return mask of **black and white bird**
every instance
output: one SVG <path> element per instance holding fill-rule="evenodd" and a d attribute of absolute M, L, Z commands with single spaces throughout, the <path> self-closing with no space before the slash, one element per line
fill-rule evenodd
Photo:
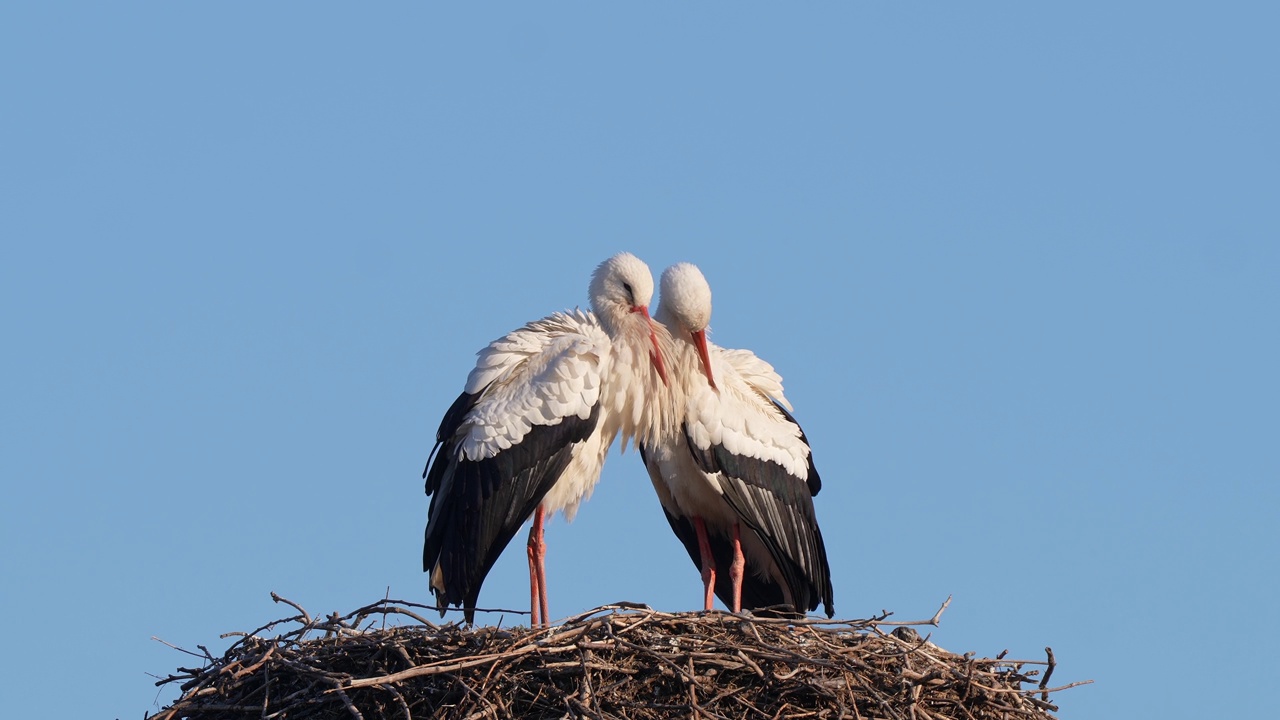
<path fill-rule="evenodd" d="M 543 522 L 559 511 L 570 521 L 598 481 L 608 451 L 619 433 L 624 441 L 653 443 L 671 419 L 662 417 L 667 377 L 655 324 L 647 313 L 655 285 L 648 266 L 632 254 L 620 253 L 599 264 L 588 287 L 591 311 L 558 312 L 514 330 L 482 349 L 461 393 L 444 415 L 423 478 L 431 498 L 422 561 L 439 608 L 462 606 L 466 621 L 471 624 L 483 579 L 526 519 L 533 518 L 528 544 L 532 626 L 548 623 Z"/>
<path fill-rule="evenodd" d="M 671 265 L 662 275 L 659 305 L 653 317 L 669 331 L 670 348 L 664 347 L 670 370 L 671 396 L 683 404 L 683 414 L 659 442 L 641 444 L 641 453 L 669 523 L 702 573 L 705 609 L 712 609 L 712 591 L 733 611 L 782 606 L 801 615 L 822 605 L 827 616 L 833 616 L 833 593 L 827 556 L 812 500 L 822 487 L 808 441 L 784 396 L 781 379 L 772 366 L 747 350 L 724 349 L 706 341 L 711 312 L 711 291 L 701 271 L 690 263 Z"/>

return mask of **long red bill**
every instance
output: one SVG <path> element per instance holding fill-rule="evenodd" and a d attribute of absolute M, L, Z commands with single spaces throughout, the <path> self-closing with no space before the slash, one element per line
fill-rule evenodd
<path fill-rule="evenodd" d="M 668 380 L 663 359 L 661 354 L 656 332 L 653 326 L 653 322 L 649 315 L 647 306 L 637 306 L 632 308 L 632 312 L 637 312 L 643 315 L 650 326 L 650 339 L 653 348 L 650 355 L 651 360 L 654 365 L 657 372 L 664 385 L 668 385 Z"/>
<path fill-rule="evenodd" d="M 691 333 L 707 378 L 712 388 L 717 389 L 716 383 L 713 377 L 706 338 L 705 329 Z"/>

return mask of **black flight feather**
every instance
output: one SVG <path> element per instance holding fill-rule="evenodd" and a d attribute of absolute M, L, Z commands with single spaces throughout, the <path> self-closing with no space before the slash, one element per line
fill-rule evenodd
<path fill-rule="evenodd" d="M 811 454 L 809 460 L 809 477 L 803 480 L 791 474 L 777 462 L 731 453 L 722 444 L 699 449 L 685 427 L 687 444 L 698 466 L 704 471 L 718 478 L 724 496 L 750 529 L 765 544 L 781 572 L 799 612 L 816 609 L 821 600 L 828 618 L 834 614 L 832 603 L 833 593 L 825 547 L 816 519 L 811 495 L 821 488 Z M 798 424 L 784 408 L 776 406 L 789 421 Z"/>
<path fill-rule="evenodd" d="M 487 458 L 468 460 L 459 457 L 458 446 L 462 439 L 457 433 L 467 412 L 475 405 L 475 397 L 463 393 L 446 414 L 437 437 L 442 446 L 425 472 L 427 492 L 432 494 L 424 540 L 423 569 L 429 573 L 439 562 L 445 587 L 443 594 L 434 588 L 439 606 L 462 605 L 467 623 L 473 622 L 474 610 L 484 578 L 517 531 L 531 515 L 571 461 L 577 445 L 592 435 L 600 418 L 598 403 L 586 420 L 572 414 L 553 425 L 534 425 L 518 443 Z"/>

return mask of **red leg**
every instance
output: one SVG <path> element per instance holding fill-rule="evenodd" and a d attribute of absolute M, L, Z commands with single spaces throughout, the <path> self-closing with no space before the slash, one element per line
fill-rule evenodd
<path fill-rule="evenodd" d="M 547 587 L 545 563 L 545 544 L 540 527 L 539 538 L 538 563 L 539 598 L 541 618 L 544 626 L 549 626 L 550 622 L 548 603 Z"/>
<path fill-rule="evenodd" d="M 535 511 L 533 524 L 530 530 L 527 548 L 530 574 L 531 612 L 530 628 L 538 627 L 546 620 L 540 613 L 542 606 L 544 571 L 540 571 L 545 551 L 543 540 L 543 525 L 544 511 L 540 505 Z"/>
<path fill-rule="evenodd" d="M 704 592 L 705 610 L 713 610 L 715 581 L 716 577 L 715 562 L 710 547 L 703 519 L 699 516 L 694 516 L 694 524 L 698 539 L 702 565 L 702 578 L 704 585 Z"/>
<path fill-rule="evenodd" d="M 733 527 L 733 547 L 734 553 L 730 568 L 733 591 L 733 603 L 732 612 L 741 613 L 741 596 L 745 565 L 745 560 L 741 549 L 739 525 L 736 521 Z"/>

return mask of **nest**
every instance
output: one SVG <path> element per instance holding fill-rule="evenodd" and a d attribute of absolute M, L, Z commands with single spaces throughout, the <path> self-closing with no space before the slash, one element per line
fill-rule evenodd
<path fill-rule="evenodd" d="M 182 668 L 156 684 L 181 683 L 182 696 L 152 720 L 275 718 L 438 718 L 456 720 L 515 718 L 736 718 L 1053 719 L 1050 694 L 1082 683 L 1047 687 L 1055 663 L 1050 649 L 1046 660 L 988 659 L 950 653 L 920 637 L 909 625 L 936 625 L 945 605 L 932 620 L 909 623 L 887 622 L 888 615 L 858 621 L 770 618 L 717 612 L 667 613 L 628 603 L 602 607 L 545 629 L 437 625 L 416 613 L 422 605 L 386 599 L 346 615 L 314 619 L 298 605 L 273 595 L 300 613 L 240 636 L 220 659 L 203 649 L 201 669 Z M 293 626 L 285 633 L 266 636 L 280 626 Z"/>

